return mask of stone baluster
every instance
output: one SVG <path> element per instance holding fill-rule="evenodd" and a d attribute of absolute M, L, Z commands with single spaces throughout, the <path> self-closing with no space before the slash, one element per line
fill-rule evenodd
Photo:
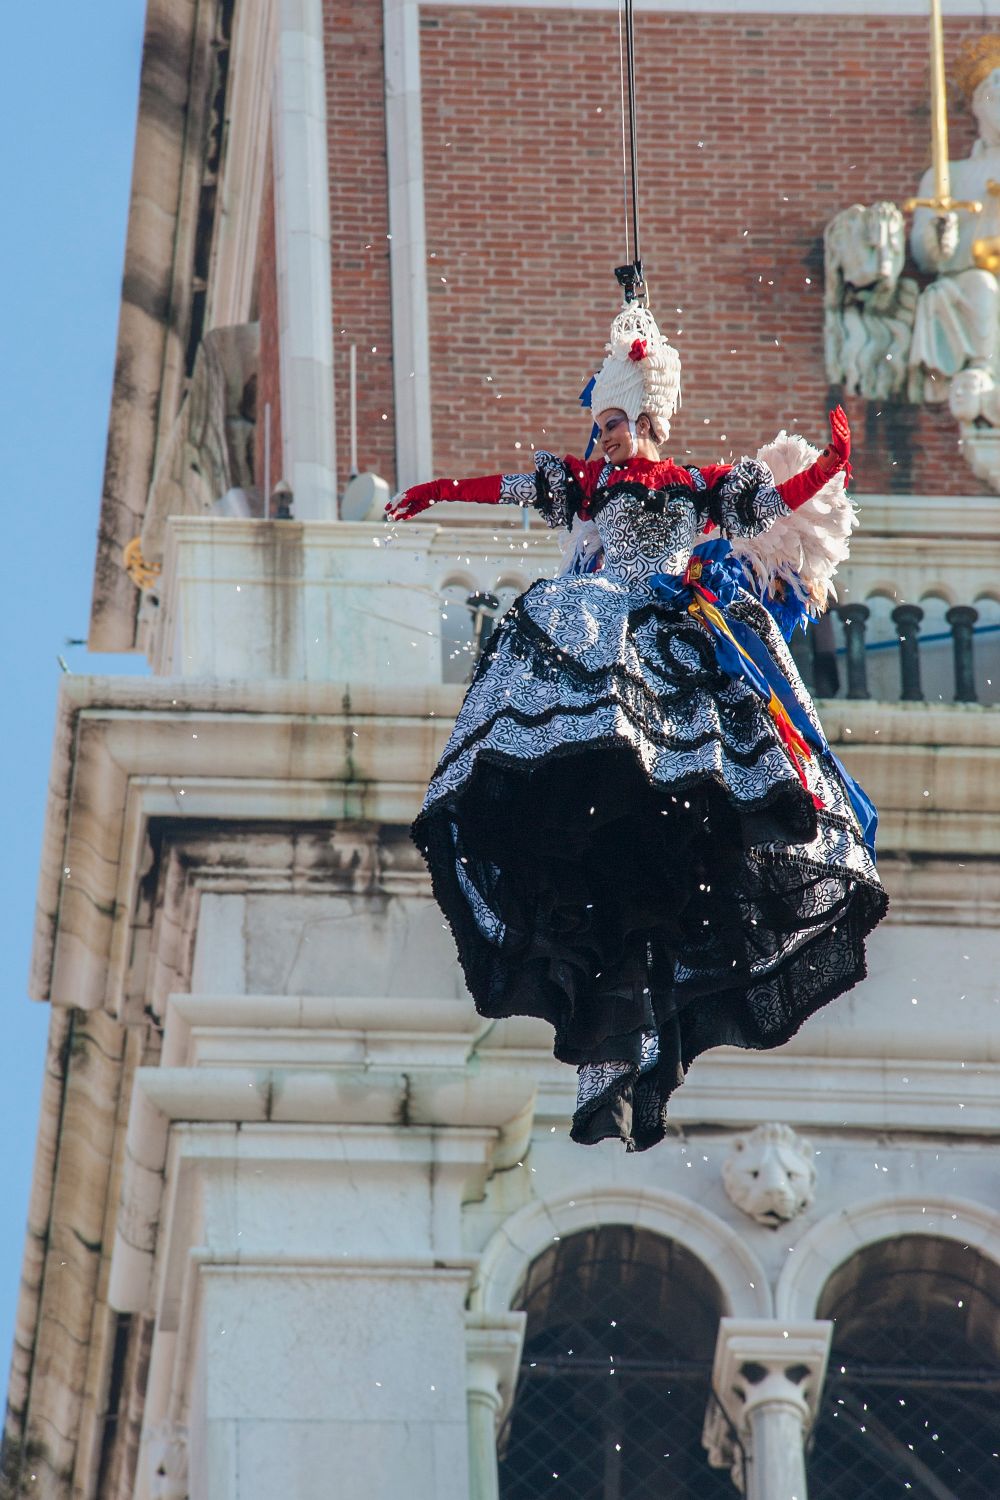
<path fill-rule="evenodd" d="M 844 626 L 847 667 L 847 698 L 857 700 L 869 699 L 870 695 L 867 682 L 867 664 L 865 650 L 865 634 L 871 611 L 867 605 L 859 603 L 837 606 L 837 612 Z"/>
<path fill-rule="evenodd" d="M 775 1319 L 721 1319 L 712 1382 L 715 1396 L 707 1414 L 703 1438 L 711 1466 L 729 1468 L 748 1500 L 807 1500 L 805 1444 L 818 1410 L 826 1369 L 833 1324 L 827 1320 L 785 1324 Z"/>
<path fill-rule="evenodd" d="M 978 611 L 971 606 L 957 605 L 948 610 L 945 617 L 952 633 L 954 660 L 954 697 L 956 702 L 977 702 L 974 667 L 974 626 L 978 618 Z"/>
<path fill-rule="evenodd" d="M 839 690 L 839 675 L 837 667 L 836 645 L 832 619 L 829 614 L 823 614 L 811 629 L 813 652 L 813 668 L 811 688 L 817 697 L 836 697 Z"/>
<path fill-rule="evenodd" d="M 919 646 L 919 631 L 924 612 L 918 604 L 904 603 L 897 606 L 892 612 L 892 619 L 897 628 L 900 655 L 901 701 L 923 701 L 921 682 Z"/>
<path fill-rule="evenodd" d="M 499 1486 L 496 1438 L 514 1395 L 523 1342 L 526 1316 L 522 1311 L 496 1314 L 470 1312 L 466 1314 L 466 1379 L 469 1445 L 469 1500 L 499 1500 Z"/>

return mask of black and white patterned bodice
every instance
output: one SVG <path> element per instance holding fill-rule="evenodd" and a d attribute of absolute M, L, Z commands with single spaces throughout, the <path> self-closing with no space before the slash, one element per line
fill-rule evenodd
<path fill-rule="evenodd" d="M 703 524 L 703 517 L 695 490 L 681 491 L 680 486 L 668 491 L 650 492 L 648 499 L 631 492 L 630 487 L 611 488 L 608 499 L 594 517 L 604 550 L 604 576 L 631 588 L 640 586 L 655 573 L 683 574 Z"/>
<path fill-rule="evenodd" d="M 757 459 L 742 458 L 709 489 L 703 472 L 693 465 L 685 469 L 690 482 L 680 481 L 676 466 L 665 462 L 654 477 L 667 480 L 662 488 L 649 487 L 623 469 L 604 463 L 588 505 L 604 550 L 602 580 L 627 589 L 640 588 L 656 573 L 682 574 L 707 520 L 729 538 L 753 536 L 788 512 L 767 465 Z M 549 526 L 570 528 L 585 504 L 579 480 L 584 478 L 576 460 L 561 460 L 545 450 L 534 452 L 535 475 L 500 475 L 499 504 L 533 505 Z"/>

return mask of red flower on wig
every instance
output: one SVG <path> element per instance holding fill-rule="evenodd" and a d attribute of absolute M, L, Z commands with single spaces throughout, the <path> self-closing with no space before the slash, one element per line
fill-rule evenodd
<path fill-rule="evenodd" d="M 647 354 L 647 343 L 646 339 L 640 338 L 636 338 L 630 347 L 628 356 L 630 360 L 638 362 L 644 359 Z"/>

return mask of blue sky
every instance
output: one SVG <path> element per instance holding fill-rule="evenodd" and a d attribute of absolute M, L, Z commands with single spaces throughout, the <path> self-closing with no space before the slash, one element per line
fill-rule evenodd
<path fill-rule="evenodd" d="M 52 0 L 6 6 L 0 64 L 0 138 L 5 143 L 0 174 L 5 223 L 0 245 L 0 448 L 5 476 L 0 636 L 5 724 L 0 746 L 6 820 L 0 851 L 0 1215 L 0 1365 L 4 1394 L 13 1331 L 49 1009 L 27 1000 L 27 975 L 60 654 L 74 672 L 142 670 L 141 659 L 96 657 L 64 641 L 86 635 L 117 325 L 144 16 L 144 0 L 101 0 L 98 6 Z"/>

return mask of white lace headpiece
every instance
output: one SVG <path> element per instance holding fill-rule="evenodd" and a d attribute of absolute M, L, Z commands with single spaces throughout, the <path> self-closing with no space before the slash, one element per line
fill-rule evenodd
<path fill-rule="evenodd" d="M 660 441 L 668 438 L 671 418 L 680 404 L 680 358 L 677 351 L 660 332 L 650 310 L 636 302 L 624 306 L 612 323 L 604 361 L 594 380 L 590 395 L 590 409 L 595 420 L 599 413 L 612 408 L 622 409 L 633 422 L 644 412 L 652 418 Z"/>

